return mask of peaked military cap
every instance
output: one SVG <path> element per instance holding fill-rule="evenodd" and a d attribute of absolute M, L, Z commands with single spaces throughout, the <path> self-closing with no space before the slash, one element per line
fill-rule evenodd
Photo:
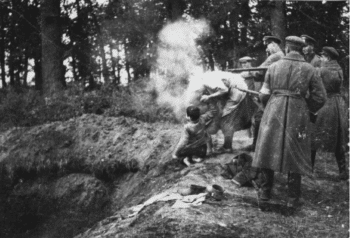
<path fill-rule="evenodd" d="M 264 36 L 263 39 L 263 41 L 272 41 L 278 43 L 276 44 L 281 44 L 281 41 L 278 37 L 274 36 Z"/>
<path fill-rule="evenodd" d="M 332 57 L 333 58 L 338 58 L 339 56 L 339 54 L 335 48 L 327 46 L 326 46 L 322 48 L 322 50 L 321 54 L 326 54 Z"/>
<path fill-rule="evenodd" d="M 309 43 L 316 44 L 316 40 L 313 38 L 307 35 L 301 35 L 301 37 L 305 42 L 307 45 Z"/>
<path fill-rule="evenodd" d="M 240 58 L 239 61 L 241 63 L 249 62 L 253 60 L 251 57 L 247 56 Z"/>
<path fill-rule="evenodd" d="M 305 46 L 305 43 L 303 39 L 297 36 L 288 36 L 287 38 L 286 36 L 285 42 L 286 40 L 286 45 L 293 45 L 298 47 L 302 47 Z"/>

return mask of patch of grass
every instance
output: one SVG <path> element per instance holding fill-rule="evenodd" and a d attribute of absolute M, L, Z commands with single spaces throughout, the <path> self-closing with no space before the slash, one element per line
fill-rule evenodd
<path fill-rule="evenodd" d="M 93 91 L 84 91 L 83 88 L 76 83 L 68 84 L 68 88 L 50 97 L 44 98 L 39 92 L 32 89 L 23 89 L 19 90 L 10 88 L 0 90 L 0 126 L 2 131 L 12 127 L 33 126 L 56 121 L 64 121 L 81 115 L 85 113 L 91 113 L 115 117 L 116 116 L 123 116 L 132 117 L 147 122 L 165 121 L 178 122 L 171 109 L 159 106 L 156 102 L 157 94 L 153 91 L 147 90 L 146 84 L 135 84 L 125 87 L 108 84 L 102 85 L 101 88 Z"/>
<path fill-rule="evenodd" d="M 123 88 L 111 89 L 111 86 L 105 85 L 101 88 L 101 92 L 108 95 L 111 107 L 106 111 L 105 115 L 110 116 L 123 116 L 135 118 L 142 121 L 147 122 L 167 121 L 177 123 L 178 121 L 175 116 L 172 110 L 169 108 L 159 106 L 156 102 L 157 95 L 155 91 L 149 91 L 144 84 L 139 85 L 132 85 L 128 87 Z"/>
<path fill-rule="evenodd" d="M 11 161 L 0 162 L 0 167 L 1 165 L 3 175 L 0 181 L 2 183 L 11 184 L 12 187 L 24 181 L 42 178 L 52 179 L 73 173 L 82 173 L 91 174 L 99 179 L 107 182 L 112 181 L 124 174 L 130 172 L 136 172 L 139 170 L 137 160 L 112 160 L 102 161 L 98 160 L 92 163 L 91 163 L 85 159 L 87 158 L 77 154 L 75 155 L 72 154 L 64 159 L 57 157 L 48 157 L 45 159 L 40 158 L 36 160 L 27 161 L 14 159 Z"/>
<path fill-rule="evenodd" d="M 117 157 L 105 159 L 101 158 L 97 158 L 95 154 L 90 154 L 89 150 L 79 150 L 75 147 L 73 135 L 69 133 L 53 130 L 50 126 L 36 135 L 29 135 L 22 137 L 13 135 L 16 140 L 12 142 L 17 144 L 15 150 L 8 155 L 5 160 L 0 162 L 1 173 L 0 184 L 10 184 L 12 187 L 22 181 L 30 180 L 40 178 L 53 178 L 60 177 L 67 174 L 74 173 L 82 173 L 93 174 L 98 178 L 105 181 L 111 181 L 128 172 L 135 172 L 139 170 L 139 163 L 135 160 L 122 157 Z M 18 135 L 23 134 L 19 129 Z"/>

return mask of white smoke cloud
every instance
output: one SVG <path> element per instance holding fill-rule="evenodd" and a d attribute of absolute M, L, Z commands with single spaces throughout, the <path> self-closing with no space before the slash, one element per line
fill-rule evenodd
<path fill-rule="evenodd" d="M 186 21 L 182 20 L 172 23 L 167 24 L 159 33 L 159 44 L 157 50 L 157 58 L 155 67 L 151 77 L 153 82 L 153 87 L 155 88 L 159 95 L 157 100 L 158 104 L 172 107 L 176 115 L 183 115 L 184 108 L 187 107 L 186 92 L 189 82 L 189 78 L 195 74 L 203 73 L 204 67 L 201 56 L 201 49 L 196 42 L 201 38 L 209 35 L 210 28 L 208 23 L 204 20 L 191 20 Z"/>
<path fill-rule="evenodd" d="M 202 62 L 201 48 L 195 43 L 201 38 L 209 35 L 210 29 L 208 23 L 204 20 L 194 20 L 186 21 L 182 20 L 166 25 L 159 34 L 159 44 L 157 50 L 157 58 L 155 67 L 151 75 L 152 86 L 158 93 L 157 103 L 161 105 L 170 106 L 180 120 L 185 114 L 185 108 L 190 105 L 194 105 L 199 106 L 202 112 L 206 112 L 206 104 L 199 101 L 204 92 L 204 86 L 211 88 L 221 88 L 225 87 L 221 79 L 224 78 L 228 79 L 231 83 L 245 89 L 247 88 L 243 78 L 238 74 L 234 74 L 227 72 L 220 71 L 206 72 L 204 62 Z"/>

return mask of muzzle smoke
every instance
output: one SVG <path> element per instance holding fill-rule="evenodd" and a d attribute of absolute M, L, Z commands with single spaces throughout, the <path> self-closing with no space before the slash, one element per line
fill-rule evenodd
<path fill-rule="evenodd" d="M 158 93 L 157 103 L 161 105 L 170 106 L 178 117 L 181 117 L 184 113 L 184 109 L 188 104 L 186 95 L 186 91 L 188 87 L 190 77 L 194 75 L 203 73 L 204 67 L 201 56 L 201 49 L 196 42 L 203 37 L 208 36 L 209 32 L 209 26 L 207 22 L 203 20 L 192 20 L 186 21 L 183 20 L 168 24 L 163 28 L 159 34 L 159 44 L 157 50 L 157 58 L 155 68 L 152 74 L 152 80 L 155 88 Z"/>

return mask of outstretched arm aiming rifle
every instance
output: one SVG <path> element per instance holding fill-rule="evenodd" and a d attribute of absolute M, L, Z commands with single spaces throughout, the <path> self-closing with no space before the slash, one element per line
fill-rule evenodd
<path fill-rule="evenodd" d="M 269 94 L 265 94 L 260 92 L 252 91 L 254 90 L 243 89 L 236 86 L 233 87 L 241 91 L 249 94 L 257 98 L 260 105 L 262 103 L 263 106 L 266 106 L 268 99 L 269 101 L 270 96 Z"/>
<path fill-rule="evenodd" d="M 236 88 L 241 91 L 252 95 L 258 97 L 260 97 L 258 96 L 262 94 L 259 92 L 247 89 L 243 89 L 239 87 L 236 85 L 233 87 Z"/>
<path fill-rule="evenodd" d="M 227 69 L 228 72 L 237 73 L 245 72 L 256 71 L 266 71 L 267 69 L 267 67 L 256 67 L 254 68 L 248 68 L 232 69 Z"/>

